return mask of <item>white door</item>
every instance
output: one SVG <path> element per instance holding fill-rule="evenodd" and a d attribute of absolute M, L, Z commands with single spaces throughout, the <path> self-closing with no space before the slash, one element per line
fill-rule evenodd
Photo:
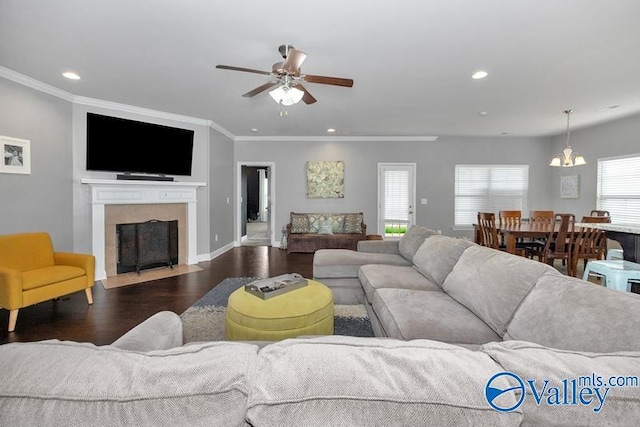
<path fill-rule="evenodd" d="M 378 202 L 378 233 L 386 238 L 400 238 L 410 226 L 415 224 L 415 163 L 379 163 L 378 168 L 378 187 L 379 191 Z"/>

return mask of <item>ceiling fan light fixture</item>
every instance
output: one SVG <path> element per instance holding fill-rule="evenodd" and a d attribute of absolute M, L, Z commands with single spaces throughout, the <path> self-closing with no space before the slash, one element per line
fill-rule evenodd
<path fill-rule="evenodd" d="M 269 92 L 270 96 L 279 104 L 286 106 L 294 105 L 301 101 L 304 95 L 304 92 L 296 88 L 285 85 L 282 85 Z"/>

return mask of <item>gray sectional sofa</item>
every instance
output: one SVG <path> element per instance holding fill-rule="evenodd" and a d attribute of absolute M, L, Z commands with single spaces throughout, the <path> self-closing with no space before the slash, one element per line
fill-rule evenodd
<path fill-rule="evenodd" d="M 438 235 L 435 231 L 414 225 L 400 241 L 361 241 L 357 251 L 339 250 L 322 250 L 315 253 L 313 264 L 313 278 L 333 288 L 335 304 L 365 303 L 377 335 L 405 340 L 428 339 L 472 347 L 503 340 L 521 340 L 561 349 L 598 352 L 640 350 L 640 328 L 630 326 L 640 321 L 640 295 L 618 292 L 562 274 L 549 265 L 481 246 L 467 240 Z"/>
<path fill-rule="evenodd" d="M 337 302 L 353 301 L 366 302 L 381 334 L 387 337 L 366 338 L 339 336 L 297 338 L 271 343 L 207 342 L 184 344 L 181 317 L 171 312 L 158 312 L 109 346 L 55 340 L 0 345 L 0 425 L 287 426 L 550 426 L 635 426 L 640 415 L 640 298 L 564 276 L 544 264 L 478 246 L 470 242 L 438 236 L 420 227 L 411 230 L 400 242 L 362 242 L 358 251 L 317 252 L 313 265 L 317 278 L 333 288 Z"/>

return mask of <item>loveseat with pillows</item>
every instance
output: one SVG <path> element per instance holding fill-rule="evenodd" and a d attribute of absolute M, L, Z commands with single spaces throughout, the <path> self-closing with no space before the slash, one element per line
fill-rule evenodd
<path fill-rule="evenodd" d="M 358 242 L 366 239 L 366 226 L 363 221 L 363 213 L 300 213 L 290 212 L 290 223 L 286 225 L 287 237 L 287 253 L 297 252 L 312 253 L 320 249 L 330 248 L 356 250 Z"/>

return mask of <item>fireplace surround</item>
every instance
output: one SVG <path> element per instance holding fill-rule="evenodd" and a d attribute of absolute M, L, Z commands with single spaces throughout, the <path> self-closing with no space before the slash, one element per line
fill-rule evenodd
<path fill-rule="evenodd" d="M 203 182 L 126 181 L 93 179 L 82 179 L 81 183 L 91 186 L 91 224 L 92 250 L 96 260 L 95 280 L 107 279 L 106 253 L 107 240 L 106 207 L 110 205 L 148 205 L 181 204 L 186 208 L 185 221 L 186 228 L 184 232 L 185 238 L 184 263 L 189 264 L 197 264 L 197 204 L 196 189 L 207 185 Z M 138 218 L 136 221 L 155 219 L 150 215 L 145 219 Z"/>

